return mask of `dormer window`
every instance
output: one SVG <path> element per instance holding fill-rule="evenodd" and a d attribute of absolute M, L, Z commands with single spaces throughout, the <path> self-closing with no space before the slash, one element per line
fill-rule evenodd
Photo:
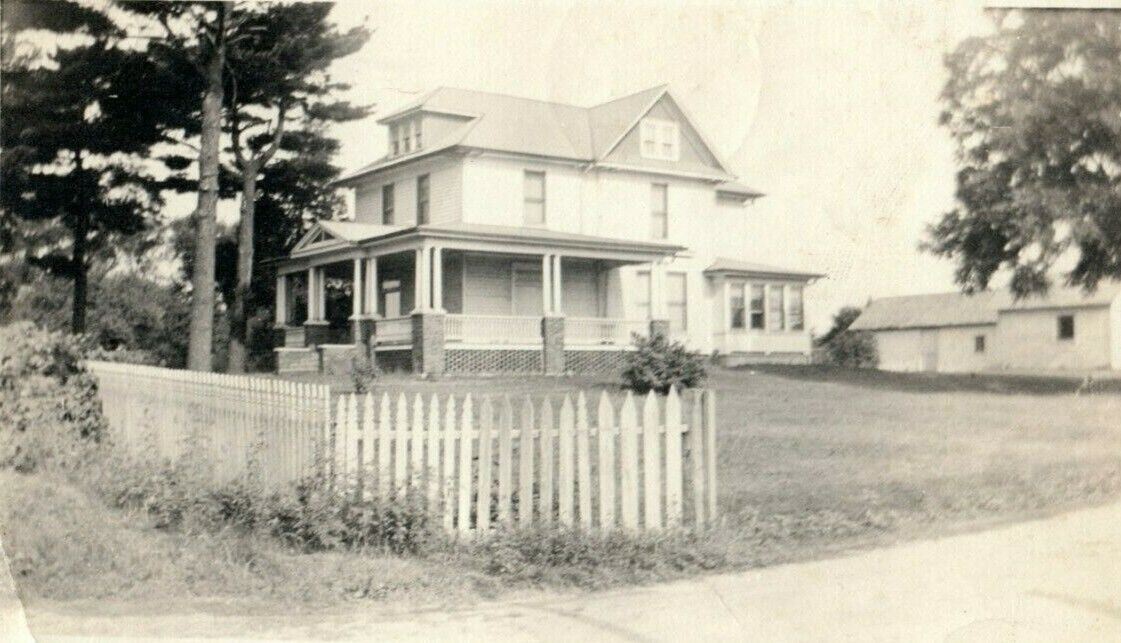
<path fill-rule="evenodd" d="M 392 124 L 389 128 L 390 146 L 390 156 L 396 156 L 420 150 L 422 146 L 422 130 L 420 116 Z"/>
<path fill-rule="evenodd" d="M 641 146 L 641 154 L 643 158 L 670 161 L 678 161 L 680 156 L 679 129 L 676 122 L 652 118 L 642 119 L 640 126 Z"/>

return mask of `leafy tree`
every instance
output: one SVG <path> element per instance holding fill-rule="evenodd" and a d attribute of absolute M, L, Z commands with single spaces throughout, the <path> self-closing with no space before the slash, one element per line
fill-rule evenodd
<path fill-rule="evenodd" d="M 36 3 L 15 0 L 4 4 L 0 136 L 0 232 L 6 251 L 5 270 L 18 270 L 23 259 L 73 282 L 70 329 L 77 334 L 85 330 L 90 261 L 96 256 L 112 253 L 119 238 L 143 231 L 160 206 L 159 184 L 143 165 L 151 145 L 160 140 L 163 117 L 156 69 L 142 53 L 123 45 L 127 34 L 101 12 L 71 1 Z M 39 50 L 21 35 L 28 30 L 53 31 L 52 50 Z"/>
<path fill-rule="evenodd" d="M 333 61 L 356 52 L 368 39 L 369 33 L 361 26 L 342 34 L 326 20 L 333 5 L 308 3 L 278 4 L 249 4 L 237 10 L 245 14 L 238 27 L 239 37 L 232 38 L 228 57 L 229 77 L 226 95 L 230 144 L 234 161 L 232 172 L 240 181 L 241 203 L 237 242 L 236 282 L 230 301 L 231 334 L 228 360 L 230 372 L 245 371 L 256 247 L 255 220 L 260 175 L 280 150 L 296 154 L 312 152 L 321 157 L 324 150 L 335 150 L 323 132 L 325 124 L 361 118 L 369 113 L 369 107 L 354 106 L 335 97 L 346 85 L 333 81 L 327 70 Z M 326 184 L 315 187 L 326 191 Z"/>
<path fill-rule="evenodd" d="M 861 314 L 862 310 L 860 308 L 852 306 L 844 306 L 833 317 L 833 324 L 829 331 L 817 340 L 818 346 L 823 346 L 827 344 L 835 337 L 849 328 Z"/>
<path fill-rule="evenodd" d="M 998 270 L 1010 271 L 1012 292 L 1022 295 L 1047 289 L 1055 268 L 1073 265 L 1064 275 L 1068 283 L 1093 289 L 1102 279 L 1121 279 L 1121 15 L 1116 12 L 1027 10 L 994 12 L 995 30 L 989 35 L 967 39 L 946 59 L 950 77 L 944 89 L 941 123 L 948 127 L 958 147 L 957 206 L 929 229 L 924 247 L 938 255 L 957 259 L 956 279 L 967 292 L 985 288 Z"/>

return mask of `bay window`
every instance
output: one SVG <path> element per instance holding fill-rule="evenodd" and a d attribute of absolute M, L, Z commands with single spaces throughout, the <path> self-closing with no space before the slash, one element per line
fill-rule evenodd
<path fill-rule="evenodd" d="M 779 331 L 783 330 L 785 325 L 784 314 L 784 288 L 780 285 L 771 285 L 768 292 L 769 304 L 769 318 L 768 330 L 775 331 Z"/>
<path fill-rule="evenodd" d="M 788 322 L 790 330 L 804 330 L 803 291 L 803 287 L 798 285 L 789 287 L 789 299 L 787 303 L 788 313 Z"/>
<path fill-rule="evenodd" d="M 761 330 L 765 329 L 765 286 L 761 284 L 751 284 L 750 317 L 750 329 Z"/>

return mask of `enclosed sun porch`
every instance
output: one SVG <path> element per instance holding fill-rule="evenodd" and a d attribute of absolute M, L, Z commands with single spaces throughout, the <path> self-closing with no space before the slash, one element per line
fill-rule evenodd
<path fill-rule="evenodd" d="M 462 372 L 565 372 L 609 369 L 619 363 L 619 353 L 630 348 L 635 337 L 666 326 L 666 322 L 651 318 L 649 302 L 634 301 L 623 289 L 620 268 L 644 265 L 657 276 L 660 263 L 683 248 L 663 243 L 625 241 L 535 229 L 455 224 L 403 227 L 341 222 L 320 222 L 277 267 L 276 327 L 278 370 L 345 371 L 356 356 L 373 360 L 382 369 L 423 373 Z"/>

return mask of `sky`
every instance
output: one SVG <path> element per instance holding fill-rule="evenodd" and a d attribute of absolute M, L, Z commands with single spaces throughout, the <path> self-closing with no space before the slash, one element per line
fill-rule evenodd
<path fill-rule="evenodd" d="M 338 164 L 350 170 L 376 159 L 385 152 L 385 134 L 375 118 L 442 85 L 492 91 L 587 106 L 667 82 L 741 181 L 766 194 L 744 212 L 753 230 L 743 241 L 743 259 L 829 274 L 807 291 L 808 326 L 823 333 L 839 306 L 864 304 L 870 297 L 953 290 L 953 263 L 918 251 L 925 226 L 953 206 L 955 168 L 952 141 L 937 123 L 945 74 L 942 59 L 964 37 L 985 31 L 988 23 L 978 5 L 942 2 L 609 2 L 363 2 L 343 0 L 331 14 L 342 28 L 364 23 L 375 32 L 362 51 L 335 64 L 333 75 L 352 84 L 349 99 L 378 105 L 373 117 L 334 128 L 343 145 Z"/>

